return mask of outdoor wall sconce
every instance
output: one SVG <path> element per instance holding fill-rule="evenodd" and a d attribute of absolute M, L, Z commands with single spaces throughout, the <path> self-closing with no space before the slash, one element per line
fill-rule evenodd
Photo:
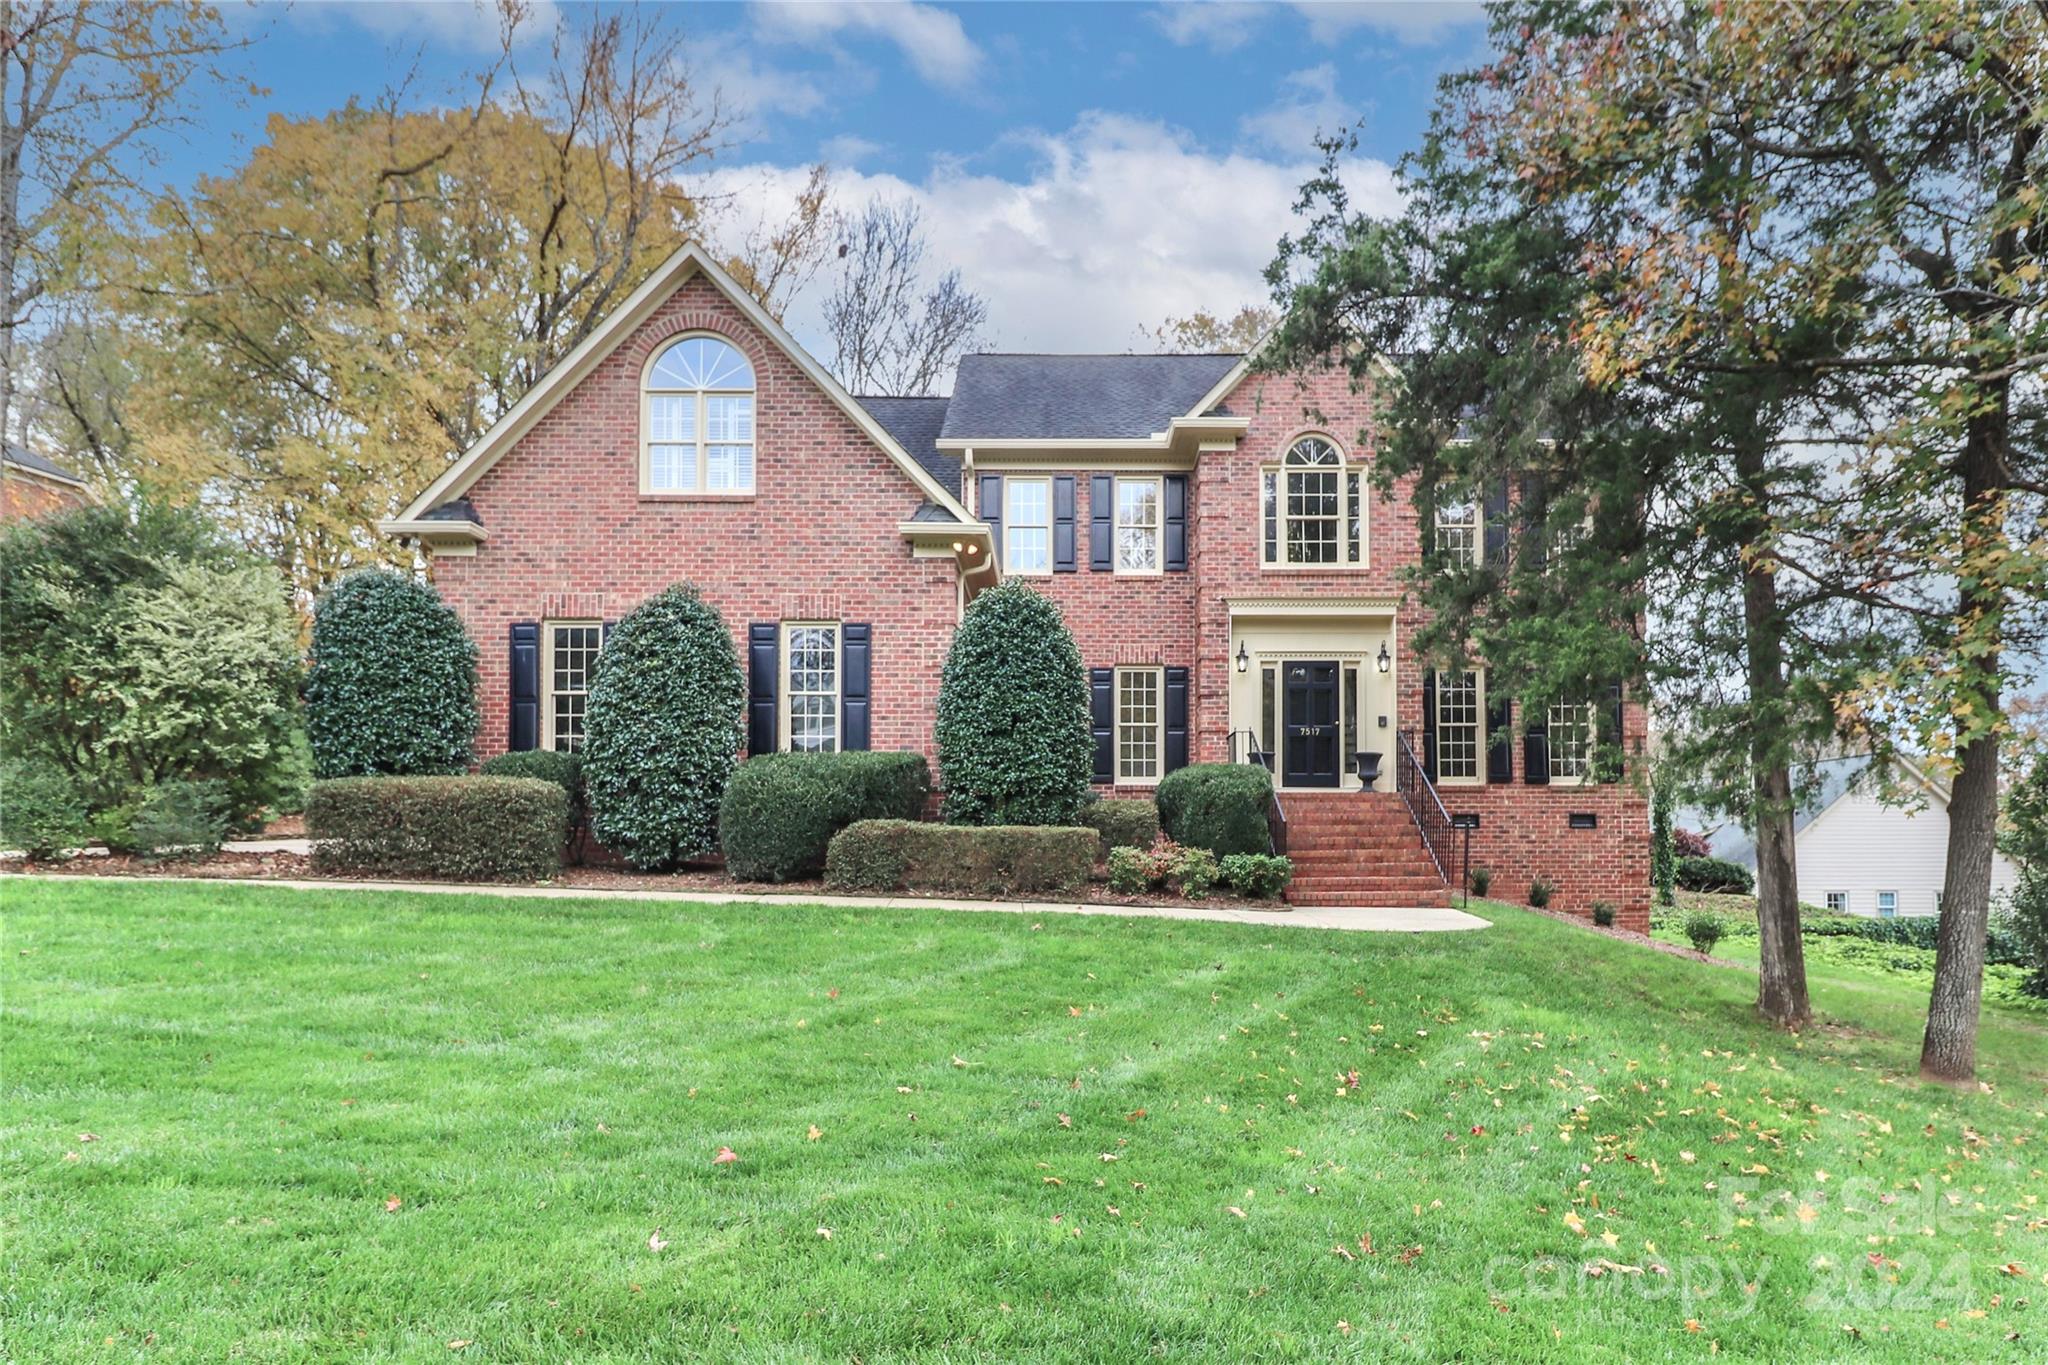
<path fill-rule="evenodd" d="M 1378 672 L 1384 675 L 1390 672 L 1391 665 L 1391 657 L 1385 640 L 1383 640 L 1375 660 Z"/>
<path fill-rule="evenodd" d="M 1247 650 L 1242 639 L 1235 657 L 1235 665 L 1237 673 L 1244 674 L 1249 670 L 1250 659 Z"/>

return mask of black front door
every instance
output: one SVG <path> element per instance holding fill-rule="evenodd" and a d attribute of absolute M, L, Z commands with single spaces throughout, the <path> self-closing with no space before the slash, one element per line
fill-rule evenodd
<path fill-rule="evenodd" d="M 1284 664 L 1284 683 L 1282 784 L 1294 787 L 1337 787 L 1340 782 L 1338 687 L 1338 664 L 1333 661 L 1290 661 Z"/>

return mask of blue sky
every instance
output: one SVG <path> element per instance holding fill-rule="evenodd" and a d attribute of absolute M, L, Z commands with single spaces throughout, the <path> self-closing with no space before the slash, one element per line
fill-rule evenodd
<path fill-rule="evenodd" d="M 698 4 L 666 11 L 686 35 L 692 77 L 737 116 L 733 147 L 703 170 L 702 187 L 723 197 L 729 233 L 778 217 L 806 165 L 823 157 L 836 167 L 842 206 L 877 197 L 914 200 L 924 211 L 934 250 L 991 301 L 992 341 L 1007 349 L 1124 349 L 1142 343 L 1137 328 L 1203 306 L 1222 311 L 1261 297 L 1259 272 L 1288 223 L 1293 192 L 1314 162 L 1313 134 L 1363 121 L 1359 160 L 1346 177 L 1366 203 L 1393 206 L 1392 164 L 1419 142 L 1437 75 L 1472 62 L 1483 51 L 1484 22 L 1475 3 L 1227 4 Z M 233 22 L 255 39 L 241 66 L 266 94 L 205 104 L 192 136 L 167 152 L 162 174 L 177 183 L 234 166 L 260 136 L 269 114 L 310 115 L 381 92 L 411 72 L 417 100 L 458 99 L 496 50 L 495 18 L 466 0 L 434 4 L 301 3 L 236 10 Z M 538 2 L 515 60 L 537 67 L 556 19 L 577 20 L 576 6 Z M 814 329 L 813 300 L 800 301 L 790 318 L 801 339 Z"/>

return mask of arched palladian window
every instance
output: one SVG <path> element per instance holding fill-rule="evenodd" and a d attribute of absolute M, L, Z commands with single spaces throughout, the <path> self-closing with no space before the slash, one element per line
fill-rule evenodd
<path fill-rule="evenodd" d="M 1280 463 L 1262 469 L 1262 562 L 1271 567 L 1360 567 L 1365 561 L 1366 528 L 1363 518 L 1362 469 L 1347 460 L 1339 446 L 1324 436 L 1302 436 L 1288 449 Z"/>
<path fill-rule="evenodd" d="M 647 368 L 643 385 L 643 490 L 652 493 L 747 494 L 754 490 L 755 376 L 742 352 L 719 338 L 698 335 L 676 340 L 657 353 Z"/>

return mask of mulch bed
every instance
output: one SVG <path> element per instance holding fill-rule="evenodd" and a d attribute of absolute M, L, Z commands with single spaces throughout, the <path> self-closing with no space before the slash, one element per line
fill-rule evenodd
<path fill-rule="evenodd" d="M 151 861 L 130 855 L 110 854 L 46 862 L 17 858 L 0 859 L 0 873 L 141 878 L 176 877 L 384 882 L 394 879 L 380 874 L 315 873 L 310 855 L 291 853 L 252 853 L 225 851 L 204 859 Z M 769 894 L 795 896 L 832 894 L 818 878 L 775 884 L 737 882 L 719 866 L 688 868 L 670 873 L 641 873 L 616 865 L 583 864 L 566 868 L 546 885 L 570 889 L 703 892 L 730 895 L 736 899 Z M 1110 891 L 1104 883 L 1094 882 L 1075 897 L 965 897 L 945 893 L 936 898 L 1052 900 L 1137 907 L 1174 906 L 1284 913 L 1293 908 L 1282 901 L 1255 901 L 1220 895 L 1198 899 L 1127 896 Z M 916 892 L 896 893 L 903 899 L 933 898 Z M 271 827 L 265 837 L 289 837 Z M 437 878 L 408 878 L 404 880 L 441 881 Z"/>

